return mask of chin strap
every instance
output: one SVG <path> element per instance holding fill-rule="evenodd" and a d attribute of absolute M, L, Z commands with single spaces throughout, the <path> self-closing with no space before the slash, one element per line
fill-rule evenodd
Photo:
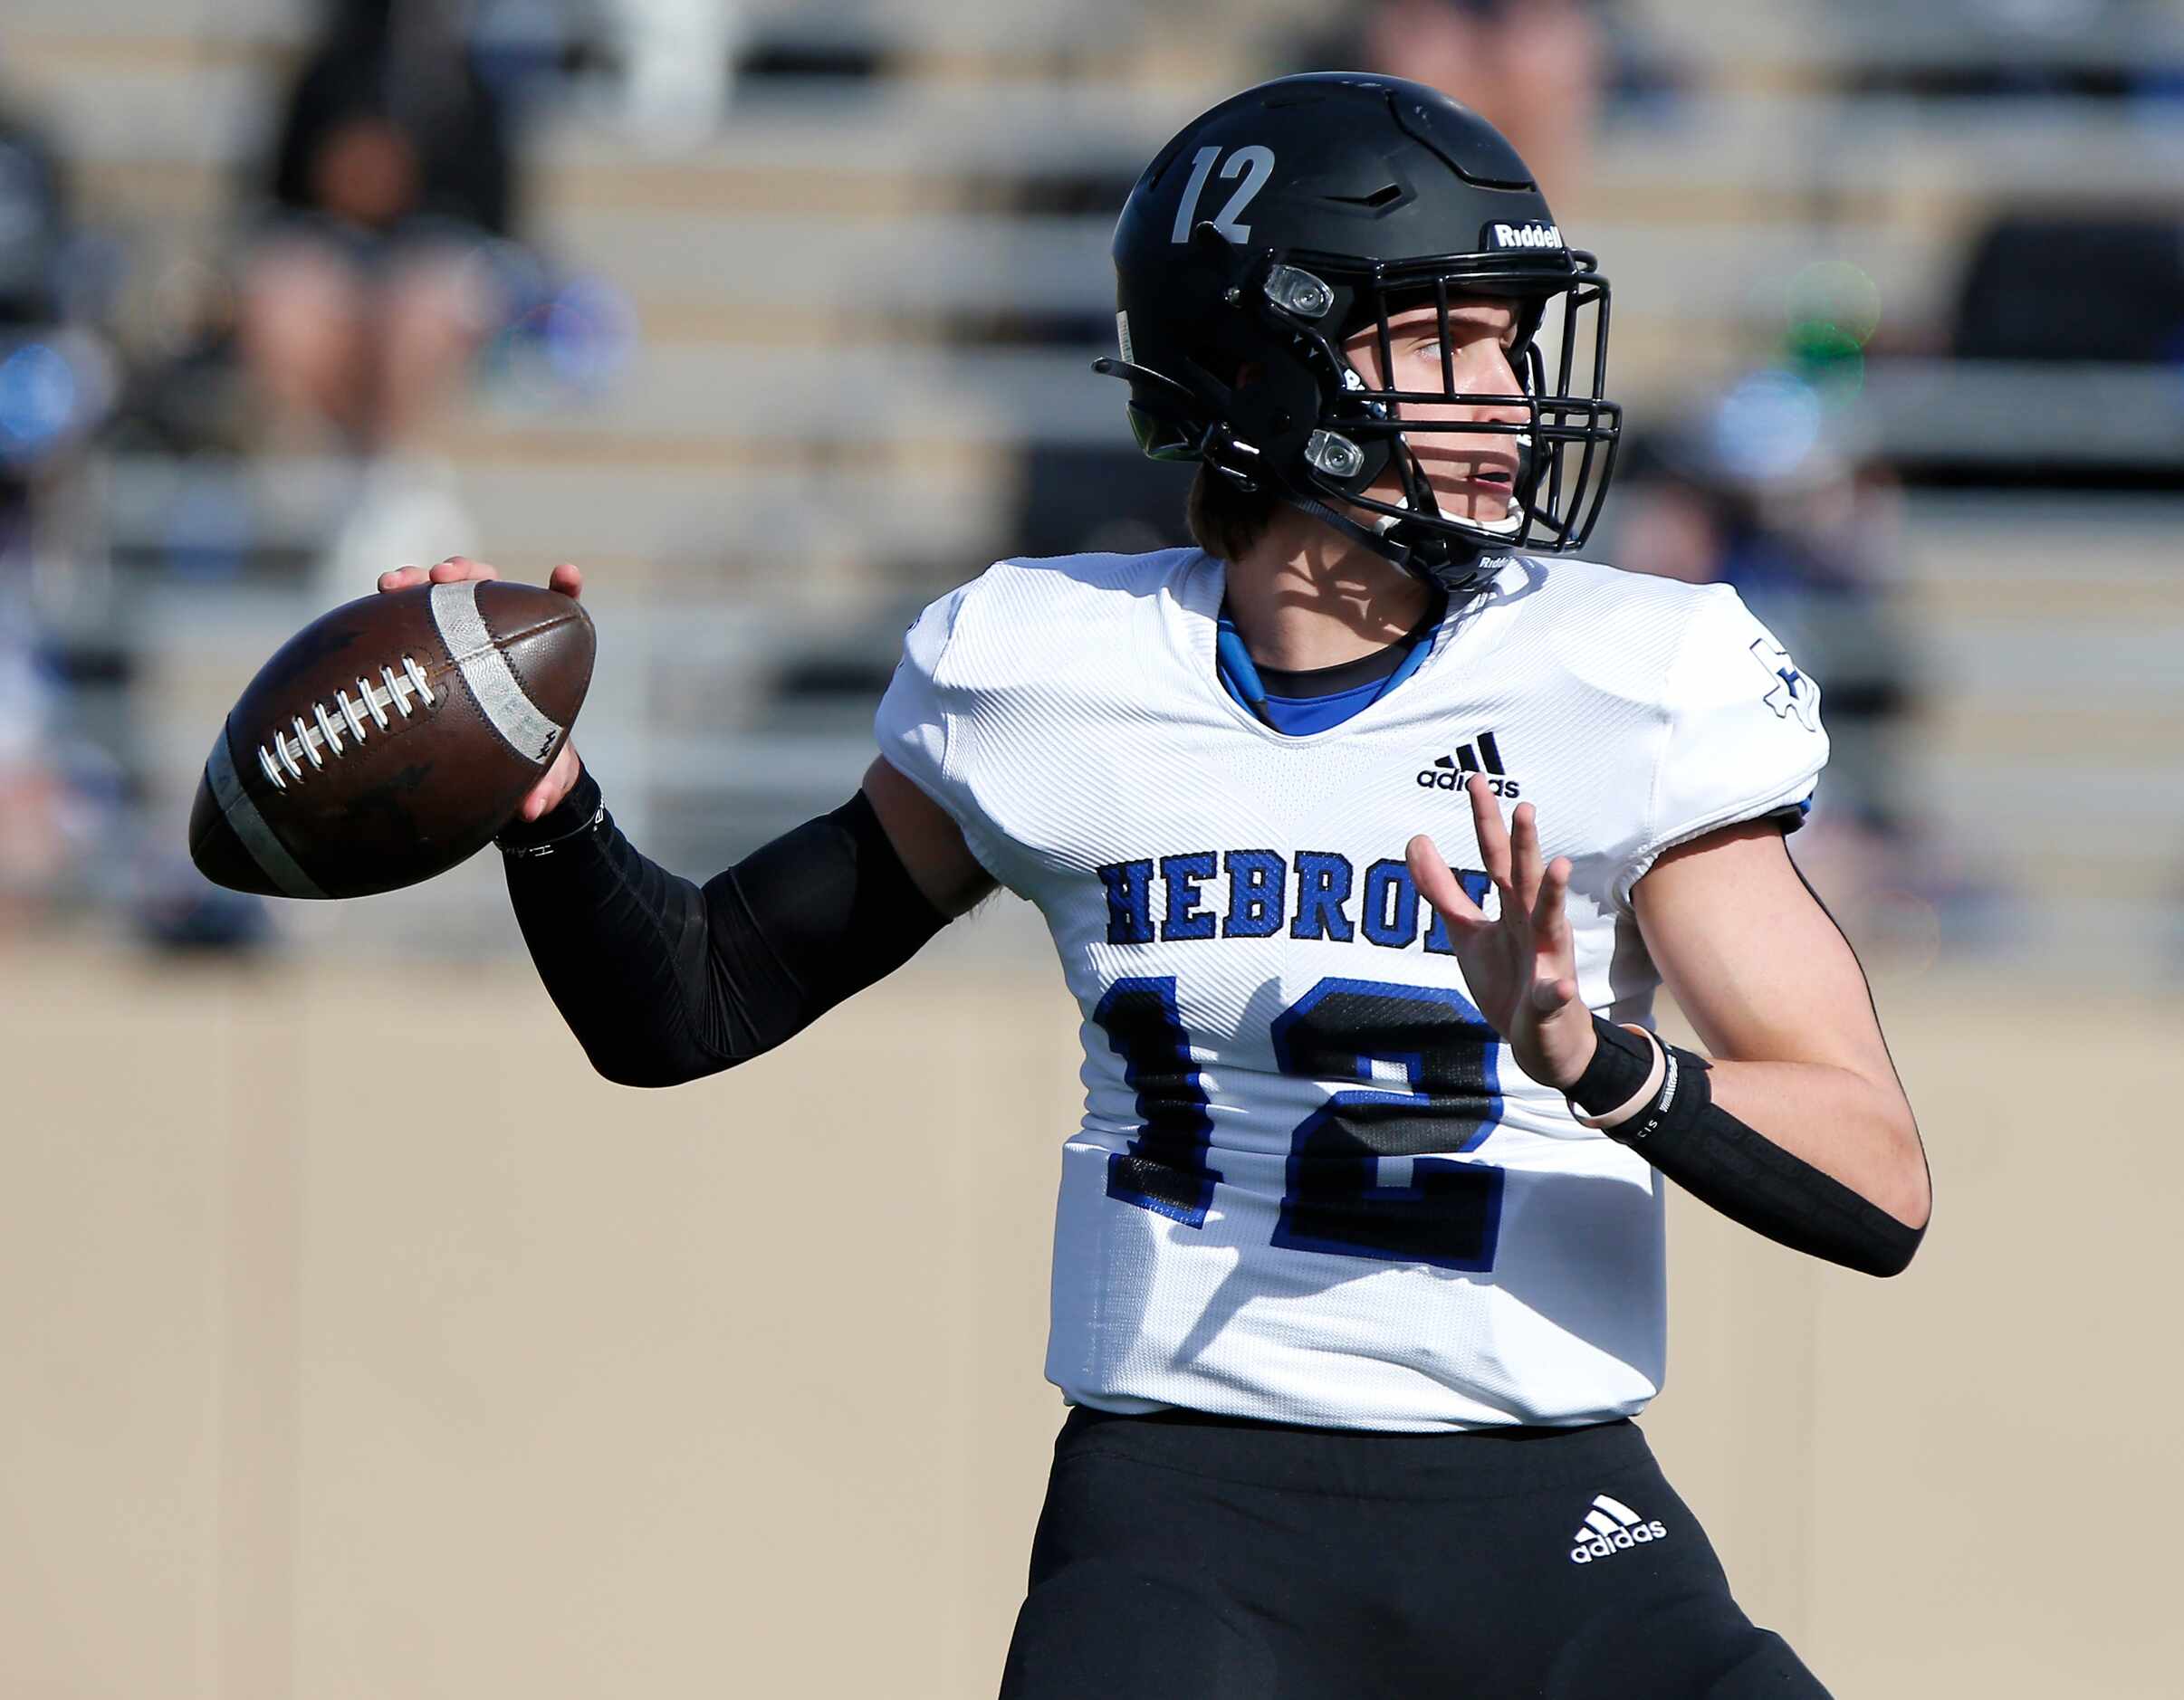
<path fill-rule="evenodd" d="M 1490 576 L 1483 562 L 1499 552 L 1492 544 L 1476 541 L 1413 521 L 1450 522 L 1441 513 L 1429 480 L 1405 440 L 1395 438 L 1398 476 L 1404 492 L 1397 504 L 1411 511 L 1407 516 L 1374 514 L 1367 521 L 1355 519 L 1333 505 L 1340 492 L 1327 490 L 1308 473 L 1277 480 L 1277 492 L 1286 502 L 1405 571 L 1455 595 L 1479 590 Z M 1511 540 L 1523 530 L 1528 513 L 1515 501 L 1531 450 L 1529 435 L 1520 440 L 1520 469 L 1509 511 L 1499 526 L 1478 524 L 1479 530 L 1505 530 Z M 1346 366 L 1346 387 L 1362 389 L 1362 381 Z"/>
<path fill-rule="evenodd" d="M 1401 568 L 1454 595 L 1479 590 L 1490 576 L 1483 568 L 1490 551 L 1465 545 L 1437 532 L 1406 543 L 1398 535 L 1404 528 L 1403 521 L 1389 519 L 1380 525 L 1367 525 L 1342 512 L 1310 491 L 1284 487 L 1278 492 L 1284 502 Z"/>

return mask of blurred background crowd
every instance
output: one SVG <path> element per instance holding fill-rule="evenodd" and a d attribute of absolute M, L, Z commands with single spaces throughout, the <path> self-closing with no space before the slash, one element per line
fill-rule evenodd
<path fill-rule="evenodd" d="M 405 896 L 277 917 L 198 881 L 182 850 L 187 797 L 224 707 L 281 636 L 394 565 L 467 551 L 534 579 L 560 559 L 585 565 L 602 626 L 601 675 L 580 739 L 638 842 L 696 877 L 848 792 L 908 613 L 997 556 L 1182 541 L 1182 474 L 1135 457 L 1116 387 L 1088 370 L 1113 334 L 1106 244 L 1116 208 L 1158 142 L 1233 87 L 1289 69 L 1369 67 L 1432 81 L 1501 125 L 1616 287 L 1611 392 L 1628 406 L 1633 444 L 1594 552 L 1637 570 L 1734 584 L 1823 685 L 1837 752 L 1800 856 L 1863 943 L 1912 967 L 1943 954 L 2175 975 L 2184 965 L 2184 761 L 2170 731 L 2184 695 L 2184 17 L 2150 0 L 1362 0 L 1338 10 L 1278 0 L 13 0 L 0 22 L 0 931 L 100 929 L 167 947 L 252 949 L 312 932 L 461 951 L 513 944 L 482 865 Z"/>

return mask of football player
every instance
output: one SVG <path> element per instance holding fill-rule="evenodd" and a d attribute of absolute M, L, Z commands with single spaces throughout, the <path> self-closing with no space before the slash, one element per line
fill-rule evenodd
<path fill-rule="evenodd" d="M 764 1052 L 888 971 L 999 885 L 1040 907 L 1083 1014 L 1085 1115 L 1063 1138 L 1048 1372 L 1069 1403 L 1001 1692 L 1011 1699 L 1820 1695 L 1812 1675 L 1737 1607 L 1706 1538 L 1630 1422 L 1662 1382 L 1664 1181 L 1790 1247 L 1880 1275 L 1906 1265 L 1930 1208 L 1922 1149 L 1853 954 L 1786 854 L 1827 752 L 1815 685 L 1729 591 L 1637 576 L 1576 559 L 1607 489 L 1621 419 L 1604 392 L 1609 284 L 1566 240 L 1521 160 L 1483 120 L 1420 84 L 1327 74 L 1276 81 L 1224 101 L 1163 148 L 1127 199 L 1116 234 L 1120 377 L 1145 452 L 1201 463 L 1190 512 L 1199 548 L 1000 563 L 925 610 L 877 714 L 879 752 L 857 796 L 698 887 L 636 852 L 568 750 L 503 839 L 516 914 L 548 988 L 600 1072 L 636 1085 L 689 1081 Z M 1665 983 L 1708 1047 L 1704 1057 L 1656 1037 L 1650 1009 Z M 490 572 L 456 559 L 435 580 Z"/>

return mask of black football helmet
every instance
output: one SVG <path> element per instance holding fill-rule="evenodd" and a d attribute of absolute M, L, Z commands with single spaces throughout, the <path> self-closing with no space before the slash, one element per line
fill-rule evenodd
<path fill-rule="evenodd" d="M 1120 357 L 1095 366 L 1130 383 L 1129 418 L 1142 450 L 1157 460 L 1201 460 L 1246 487 L 1265 488 L 1408 569 L 1457 589 L 1477 583 L 1488 555 L 1575 550 L 1592 531 L 1614 468 L 1622 410 L 1604 396 L 1610 289 L 1591 254 L 1569 249 L 1523 161 L 1487 121 L 1424 84 L 1365 73 L 1314 73 L 1264 82 L 1214 107 L 1173 138 L 1147 167 L 1123 207 L 1114 239 Z M 1407 437 L 1423 431 L 1514 435 L 1520 466 L 1508 519 L 1489 524 L 1442 515 Z M 1446 332 L 1451 301 L 1482 294 L 1518 305 L 1520 396 L 1457 392 Z M 1374 390 L 1345 355 L 1345 339 L 1376 324 L 1383 369 L 1389 370 L 1389 318 L 1422 303 L 1442 313 L 1444 386 L 1438 391 Z M 1525 416 L 1458 423 L 1405 418 L 1404 408 L 1454 403 Z M 1403 495 L 1392 501 L 1363 493 L 1392 467 Z"/>

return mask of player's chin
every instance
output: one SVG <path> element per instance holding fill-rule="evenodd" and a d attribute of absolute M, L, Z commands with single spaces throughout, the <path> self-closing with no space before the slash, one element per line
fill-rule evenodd
<path fill-rule="evenodd" d="M 1444 516 L 1479 524 L 1492 525 L 1505 521 L 1512 511 L 1513 490 L 1508 482 L 1487 480 L 1467 480 L 1436 490 L 1436 500 Z"/>

